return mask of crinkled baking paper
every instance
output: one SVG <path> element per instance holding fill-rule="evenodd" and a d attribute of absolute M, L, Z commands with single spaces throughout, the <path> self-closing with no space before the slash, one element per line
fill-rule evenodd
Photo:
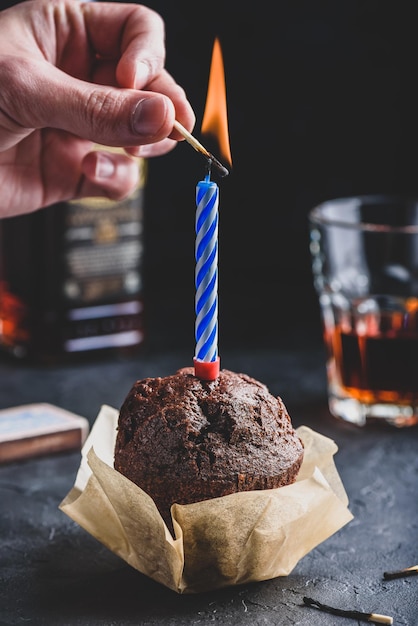
<path fill-rule="evenodd" d="M 170 533 L 151 498 L 141 489 L 113 468 L 114 451 L 119 411 L 104 404 L 82 449 L 82 459 L 74 486 L 60 504 L 60 509 L 98 540 L 133 567 L 154 580 L 179 593 L 194 593 L 288 575 L 302 557 L 349 522 L 353 517 L 348 508 L 348 498 L 332 458 L 338 450 L 335 442 L 304 425 L 296 430 L 305 447 L 304 460 L 295 483 L 277 489 L 243 492 L 187 505 L 174 504 L 171 509 L 175 538 Z"/>

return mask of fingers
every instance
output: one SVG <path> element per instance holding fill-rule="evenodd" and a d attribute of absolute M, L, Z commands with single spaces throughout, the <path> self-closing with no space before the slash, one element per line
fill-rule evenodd
<path fill-rule="evenodd" d="M 129 154 L 136 157 L 141 157 L 145 158 L 154 157 L 160 156 L 166 154 L 175 148 L 177 144 L 177 140 L 167 138 L 159 142 L 133 147 L 134 148 L 125 147 L 125 151 Z"/>
<path fill-rule="evenodd" d="M 146 6 L 127 4 L 108 4 L 104 9 L 97 10 L 98 5 L 91 3 L 85 6 L 85 20 L 95 48 L 103 57 L 103 64 L 99 64 L 95 78 L 102 81 L 107 72 L 108 82 L 111 77 L 109 70 L 109 54 L 114 54 L 116 50 L 118 63 L 115 72 L 117 84 L 123 87 L 150 91 L 168 96 L 174 104 L 176 118 L 189 130 L 194 129 L 195 115 L 184 91 L 168 73 L 164 68 L 165 62 L 165 25 L 160 15 Z M 109 25 L 119 34 L 115 41 L 109 39 Z M 179 140 L 184 138 L 177 134 L 175 138 Z M 106 30 L 103 22 L 109 22 Z"/>
<path fill-rule="evenodd" d="M 163 70 L 165 62 L 165 27 L 161 16 L 151 9 L 143 5 L 133 4 L 114 3 L 110 2 L 105 4 L 92 2 L 80 4 L 90 44 L 93 48 L 96 55 L 100 58 L 120 61 L 117 72 L 118 84 L 127 87 L 144 88 L 148 81 L 159 74 Z"/>
<path fill-rule="evenodd" d="M 175 117 L 187 130 L 192 131 L 195 123 L 195 114 L 187 98 L 184 90 L 173 78 L 168 72 L 164 70 L 148 84 L 147 89 L 156 93 L 162 93 L 169 97 L 173 103 L 175 110 Z M 173 131 L 170 136 L 178 141 L 185 139 L 177 131 Z"/>
<path fill-rule="evenodd" d="M 61 131 L 46 130 L 41 132 L 36 131 L 29 136 L 17 147 L 0 154 L 0 186 L 2 190 L 2 203 L 0 207 L 0 215 L 4 217 L 14 215 L 29 213 L 42 207 L 76 198 L 96 196 L 119 200 L 129 196 L 136 187 L 143 172 L 139 162 L 121 151 L 102 149 L 95 149 L 91 142 L 85 141 Z M 41 146 L 49 146 L 44 151 Z M 11 165 L 15 161 L 18 167 Z"/>
<path fill-rule="evenodd" d="M 79 188 L 78 197 L 97 196 L 103 196 L 113 200 L 120 200 L 130 195 L 138 184 L 140 172 L 138 164 L 134 159 L 121 153 L 113 153 L 102 151 L 94 151 L 87 154 L 82 161 L 81 168 L 84 177 Z"/>
<path fill-rule="evenodd" d="M 0 57 L 0 149 L 6 149 L 16 144 L 34 129 L 49 128 L 65 130 L 85 139 L 108 145 L 133 147 L 155 144 L 155 147 L 144 150 L 150 156 L 164 153 L 174 147 L 172 141 L 184 139 L 172 129 L 176 118 L 191 131 L 195 122 L 194 112 L 183 90 L 164 69 L 165 56 L 164 23 L 158 14 L 142 5 L 132 4 L 63 1 L 57 4 L 41 0 L 33 3 L 22 3 L 19 24 L 22 20 L 33 34 L 20 41 L 20 54 L 11 53 Z M 16 30 L 17 20 L 12 8 L 2 23 L 2 38 L 12 31 L 13 39 L 21 37 L 21 28 Z M 36 42 L 42 37 L 47 43 L 41 50 Z M 59 19 L 54 19 L 54 9 L 59 5 L 60 11 Z"/>
<path fill-rule="evenodd" d="M 150 91 L 168 96 L 174 104 L 176 118 L 189 130 L 193 129 L 195 122 L 195 115 L 184 91 L 164 68 L 165 62 L 165 25 L 160 15 L 147 7 L 129 4 L 108 4 L 104 10 L 97 11 L 98 5 L 92 3 L 85 5 L 85 16 L 87 27 L 92 34 L 94 47 L 103 57 L 103 62 L 97 66 L 95 79 L 102 83 L 106 75 L 108 85 L 114 68 L 109 61 L 109 54 L 113 54 L 117 49 L 117 55 L 110 58 L 118 60 L 115 72 L 117 84 L 123 87 Z M 121 32 L 122 36 L 115 41 L 109 40 L 108 31 L 102 26 L 108 20 L 117 33 Z M 178 141 L 184 139 L 177 133 L 173 136 Z"/>
<path fill-rule="evenodd" d="M 134 146 L 162 141 L 172 132 L 175 115 L 174 105 L 169 97 L 158 93 L 128 89 L 115 89 L 110 87 L 95 85 L 70 77 L 54 67 L 42 61 L 33 61 L 26 59 L 12 59 L 5 66 L 4 72 L 0 69 L 1 82 L 4 88 L 0 94 L 0 109 L 4 116 L 4 121 L 1 125 L 0 138 L 6 147 L 10 147 L 14 135 L 17 143 L 27 130 L 28 134 L 32 129 L 49 128 L 65 130 L 85 139 L 112 146 Z"/>
<path fill-rule="evenodd" d="M 130 89 L 118 89 L 89 83 L 71 77 L 45 62 L 13 58 L 0 64 L 0 74 L 3 87 L 0 97 L 0 109 L 2 117 L 0 128 L 0 147 L 5 149 L 17 144 L 23 137 L 34 129 L 49 128 L 65 130 L 82 138 L 106 145 L 133 147 L 156 143 L 155 148 L 147 151 L 149 156 L 163 154 L 174 146 L 171 142 L 165 141 L 169 136 L 176 141 L 182 138 L 173 134 L 173 125 L 176 117 L 187 127 L 192 128 L 194 124 L 194 113 L 183 94 L 183 90 L 167 75 L 154 80 L 152 86 L 166 89 L 168 96 L 156 90 L 142 91 Z M 179 108 L 176 112 L 174 101 Z"/>
<path fill-rule="evenodd" d="M 157 93 L 164 92 L 174 104 L 176 111 L 175 110 L 176 119 L 182 123 L 186 128 L 192 130 L 195 123 L 195 115 L 189 103 L 186 98 L 184 91 L 165 70 L 160 76 L 153 80 L 150 86 Z M 178 141 L 183 141 L 184 137 L 176 130 L 172 130 L 168 138 L 158 142 L 139 146 L 126 150 L 131 154 L 137 156 L 150 157 L 163 155 L 170 151 L 176 146 Z"/>

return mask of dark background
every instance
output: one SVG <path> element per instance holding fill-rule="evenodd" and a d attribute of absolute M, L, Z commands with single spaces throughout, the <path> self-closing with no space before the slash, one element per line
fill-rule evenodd
<path fill-rule="evenodd" d="M 290 0 L 245 2 L 241 0 L 150 0 L 144 3 L 159 12 L 166 22 L 167 69 L 185 89 L 197 115 L 194 135 L 218 157 L 218 147 L 199 134 L 206 98 L 212 49 L 215 36 L 221 41 L 225 69 L 230 140 L 233 163 L 231 174 L 220 181 L 219 270 L 219 347 L 279 347 L 298 334 L 300 341 L 321 336 L 319 311 L 312 284 L 307 223 L 307 212 L 318 203 L 331 197 L 373 193 L 417 193 L 418 100 L 417 95 L 418 38 L 416 34 L 415 3 L 374 0 Z M 150 160 L 145 202 L 145 303 L 147 336 L 152 346 L 194 348 L 194 249 L 195 183 L 205 175 L 205 159 L 184 142 L 170 154 Z"/>
<path fill-rule="evenodd" d="M 219 284 L 219 346 L 279 346 L 300 332 L 300 341 L 320 335 L 318 307 L 312 285 L 307 222 L 308 210 L 323 200 L 344 195 L 388 192 L 417 193 L 417 93 L 418 40 L 411 2 L 352 1 L 270 1 L 244 2 L 230 0 L 203 2 L 152 0 L 147 4 L 159 12 L 166 22 L 167 68 L 186 91 L 198 117 L 194 134 L 218 156 L 218 151 L 200 134 L 214 38 L 220 38 L 225 68 L 230 140 L 233 165 L 229 178 L 216 180 L 220 187 Z M 167 345 L 193 341 L 194 309 L 194 195 L 196 182 L 204 176 L 204 159 L 185 142 L 168 155 L 150 160 L 146 202 L 146 297 L 149 332 Z"/>

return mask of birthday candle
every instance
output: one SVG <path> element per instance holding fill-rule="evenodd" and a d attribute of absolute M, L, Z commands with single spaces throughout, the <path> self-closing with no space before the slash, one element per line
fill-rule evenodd
<path fill-rule="evenodd" d="M 195 273 L 195 284 L 196 288 L 195 305 L 196 318 L 195 329 L 196 347 L 194 363 L 196 376 L 206 380 L 214 380 L 219 374 L 218 339 L 218 241 L 218 217 L 219 189 L 216 183 L 210 180 L 209 173 L 203 181 L 199 181 L 196 188 L 196 230 L 195 253 L 196 264 Z"/>
<path fill-rule="evenodd" d="M 217 261 L 218 257 L 218 211 L 219 193 L 218 186 L 210 180 L 211 165 L 216 166 L 221 176 L 228 176 L 228 170 L 216 159 L 185 129 L 176 122 L 176 130 L 181 133 L 192 146 L 206 157 L 208 162 L 208 173 L 204 180 L 197 183 L 196 194 L 197 211 L 196 216 L 196 296 L 195 300 L 196 320 L 195 326 L 196 348 L 194 360 L 195 375 L 204 381 L 213 381 L 218 377 L 220 369 L 220 360 L 218 354 L 218 299 L 217 295 L 218 279 Z M 202 124 L 202 131 L 210 133 L 219 139 L 222 152 L 232 166 L 227 126 L 225 81 L 222 56 L 219 42 L 217 38 L 214 44 L 206 104 Z"/>

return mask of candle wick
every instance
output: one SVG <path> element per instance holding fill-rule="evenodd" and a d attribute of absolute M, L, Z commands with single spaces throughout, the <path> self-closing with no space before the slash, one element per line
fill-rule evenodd
<path fill-rule="evenodd" d="M 205 182 L 210 182 L 211 172 L 212 161 L 213 160 L 209 159 L 207 161 L 207 172 L 205 178 Z"/>

